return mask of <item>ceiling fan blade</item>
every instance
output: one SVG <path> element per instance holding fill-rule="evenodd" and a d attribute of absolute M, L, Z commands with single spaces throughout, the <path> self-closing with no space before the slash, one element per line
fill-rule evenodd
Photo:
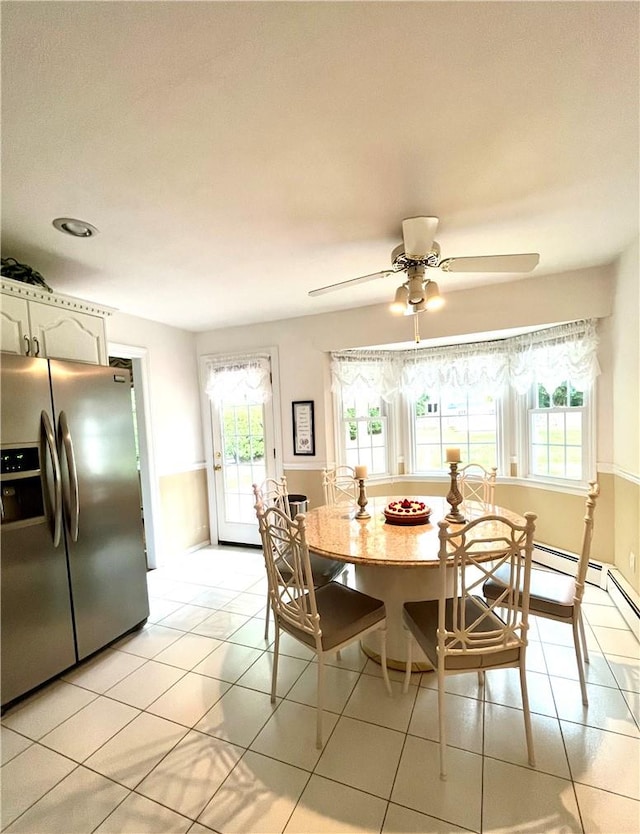
<path fill-rule="evenodd" d="M 439 263 L 439 268 L 445 272 L 528 272 L 533 270 L 539 262 L 540 255 L 536 253 L 528 253 L 524 254 L 515 254 L 487 256 L 448 258 Z"/>
<path fill-rule="evenodd" d="M 439 221 L 437 217 L 415 217 L 402 220 L 402 227 L 404 246 L 404 252 L 407 258 L 417 260 L 426 256 L 430 251 L 438 225 Z"/>
<path fill-rule="evenodd" d="M 395 270 L 389 270 L 363 276 L 312 290 L 307 294 L 310 296 L 316 296 L 341 289 L 347 287 L 386 277 L 390 275 L 395 274 Z"/>

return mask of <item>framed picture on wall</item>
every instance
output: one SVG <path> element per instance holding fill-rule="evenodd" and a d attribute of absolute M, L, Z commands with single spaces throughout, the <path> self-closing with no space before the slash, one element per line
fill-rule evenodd
<path fill-rule="evenodd" d="M 292 405 L 293 429 L 293 447 L 294 455 L 315 455 L 314 411 L 314 401 L 294 401 Z"/>

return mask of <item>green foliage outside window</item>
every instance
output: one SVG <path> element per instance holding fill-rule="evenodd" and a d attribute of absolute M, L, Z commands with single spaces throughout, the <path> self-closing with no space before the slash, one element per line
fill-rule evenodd
<path fill-rule="evenodd" d="M 369 420 L 367 423 L 367 434 L 372 435 L 377 435 L 382 433 L 382 425 L 380 421 Z M 356 440 L 357 434 L 357 423 L 349 421 L 349 439 L 352 441 Z M 368 407 L 368 417 L 373 418 L 381 416 L 379 407 Z M 356 419 L 356 410 L 354 406 L 350 408 L 345 409 L 345 415 L 347 419 Z"/>
<path fill-rule="evenodd" d="M 427 404 L 429 401 L 429 395 L 423 394 L 415 403 L 415 412 L 417 417 L 426 416 L 427 412 Z"/>
<path fill-rule="evenodd" d="M 262 406 L 250 406 L 248 407 L 230 407 L 224 409 L 223 420 L 224 452 L 226 462 L 246 463 L 252 461 L 260 461 L 264 459 L 264 439 Z"/>
<path fill-rule="evenodd" d="M 582 391 L 579 391 L 572 386 L 569 387 L 569 394 L 568 396 L 567 384 L 565 383 L 556 388 L 551 397 L 543 385 L 538 384 L 538 408 L 561 407 L 580 407 L 584 405 L 584 396 Z"/>

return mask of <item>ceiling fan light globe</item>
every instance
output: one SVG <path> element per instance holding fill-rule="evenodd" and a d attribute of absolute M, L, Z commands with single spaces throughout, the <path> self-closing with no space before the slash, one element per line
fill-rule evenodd
<path fill-rule="evenodd" d="M 439 296 L 425 302 L 426 309 L 430 312 L 434 312 L 439 310 L 443 308 L 445 304 L 445 299 Z"/>
<path fill-rule="evenodd" d="M 407 308 L 408 290 L 407 285 L 402 285 L 397 288 L 394 299 L 390 306 L 390 309 L 393 314 L 400 315 L 404 314 Z"/>
<path fill-rule="evenodd" d="M 439 310 L 444 306 L 445 302 L 444 298 L 440 294 L 438 284 L 434 281 L 428 281 L 425 288 L 425 307 L 428 311 L 433 312 Z"/>

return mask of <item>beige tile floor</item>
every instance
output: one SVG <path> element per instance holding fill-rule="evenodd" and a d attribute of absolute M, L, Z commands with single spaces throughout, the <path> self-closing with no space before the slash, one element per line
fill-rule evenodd
<path fill-rule="evenodd" d="M 209 547 L 148 575 L 152 612 L 145 629 L 122 640 L 5 713 L 2 718 L 2 831 L 35 834 L 162 834 L 372 832 L 380 834 L 472 831 L 528 834 L 558 832 L 637 834 L 640 830 L 640 647 L 604 590 L 588 588 L 585 609 L 591 658 L 588 674 L 590 707 L 582 707 L 569 627 L 544 621 L 534 621 L 527 663 L 537 767 L 527 766 L 518 681 L 512 670 L 489 672 L 483 693 L 474 674 L 448 678 L 449 778 L 445 783 L 438 778 L 436 683 L 432 674 L 415 675 L 407 695 L 401 692 L 400 674 L 392 673 L 393 700 L 385 694 L 378 667 L 353 645 L 329 669 L 324 750 L 315 749 L 315 677 L 312 653 L 289 638 L 284 637 L 276 705 L 269 698 L 272 652 L 263 638 L 265 593 L 264 570 L 260 551 Z"/>

